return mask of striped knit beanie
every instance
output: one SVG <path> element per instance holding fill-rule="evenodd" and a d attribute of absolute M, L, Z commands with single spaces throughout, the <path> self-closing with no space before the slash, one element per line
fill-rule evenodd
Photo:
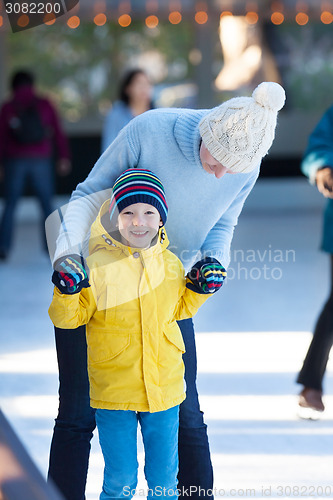
<path fill-rule="evenodd" d="M 168 207 L 165 198 L 165 194 L 163 186 L 159 178 L 154 173 L 149 170 L 136 168 L 131 168 L 123 172 L 116 180 L 112 189 L 112 193 L 109 211 L 111 220 L 115 213 L 120 213 L 123 209 L 132 204 L 139 203 L 146 203 L 152 205 L 158 210 L 164 225 L 167 219 Z"/>

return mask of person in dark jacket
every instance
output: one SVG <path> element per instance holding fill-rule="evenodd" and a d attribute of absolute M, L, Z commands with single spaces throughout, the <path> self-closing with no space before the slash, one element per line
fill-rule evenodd
<path fill-rule="evenodd" d="M 323 412 L 325 408 L 322 398 L 323 392 L 323 379 L 333 341 L 333 105 L 324 114 L 312 133 L 311 133 L 301 166 L 303 172 L 317 188 L 322 195 L 327 198 L 326 208 L 324 214 L 323 232 L 321 249 L 330 255 L 330 288 L 329 296 L 320 314 L 316 324 L 313 337 L 297 380 L 303 387 L 299 397 L 300 416 L 304 418 L 314 418 L 319 416 L 319 412 Z"/>
<path fill-rule="evenodd" d="M 53 156 L 58 157 L 57 170 L 60 175 L 67 175 L 71 168 L 68 142 L 61 128 L 60 122 L 55 109 L 49 100 L 36 94 L 34 86 L 34 77 L 29 71 L 18 71 L 12 76 L 11 83 L 12 96 L 2 106 L 0 110 L 0 164 L 4 175 L 5 191 L 5 204 L 0 225 L 0 256 L 2 260 L 6 259 L 11 248 L 15 210 L 19 199 L 22 195 L 27 181 L 29 179 L 41 206 L 43 215 L 42 232 L 44 236 L 44 221 L 52 211 L 51 203 L 53 192 Z"/>

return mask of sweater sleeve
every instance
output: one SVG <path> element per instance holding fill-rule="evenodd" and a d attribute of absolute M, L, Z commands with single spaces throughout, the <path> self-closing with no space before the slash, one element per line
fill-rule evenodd
<path fill-rule="evenodd" d="M 74 329 L 82 325 L 87 324 L 94 313 L 96 309 L 95 302 L 91 288 L 85 288 L 79 293 L 70 295 L 62 294 L 55 286 L 54 290 L 53 299 L 49 308 L 49 315 L 54 325 L 59 328 L 66 329 Z"/>
<path fill-rule="evenodd" d="M 249 179 L 244 185 L 226 211 L 214 226 L 209 232 L 201 248 L 201 258 L 209 256 L 217 259 L 227 270 L 230 260 L 230 248 L 235 226 L 236 226 L 245 201 L 252 189 L 259 175 L 259 165 L 258 168 L 254 170 Z M 244 175 L 242 174 L 234 174 L 237 175 Z"/>
<path fill-rule="evenodd" d="M 134 119 L 126 127 L 122 129 L 115 140 L 107 149 L 97 162 L 86 179 L 86 180 L 79 184 L 73 193 L 65 212 L 64 219 L 61 224 L 59 234 L 56 245 L 56 249 L 53 261 L 64 255 L 71 253 L 80 253 L 84 241 L 90 229 L 91 225 L 95 219 L 101 206 L 110 196 L 110 190 L 115 180 L 125 169 L 133 167 L 137 164 L 140 151 L 140 149 L 136 142 L 132 140 L 132 131 Z"/>
<path fill-rule="evenodd" d="M 325 166 L 333 167 L 333 106 L 327 110 L 309 137 L 308 144 L 302 160 L 301 167 L 302 172 L 310 179 L 310 182 L 314 183 L 317 170 Z"/>

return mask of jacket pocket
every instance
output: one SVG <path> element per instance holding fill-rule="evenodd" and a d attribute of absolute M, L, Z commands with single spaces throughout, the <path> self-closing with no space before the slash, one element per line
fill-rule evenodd
<path fill-rule="evenodd" d="M 88 350 L 88 362 L 91 364 L 101 363 L 113 359 L 125 350 L 130 344 L 130 334 L 120 333 L 110 333 L 98 331 L 95 330 L 87 336 Z"/>
<path fill-rule="evenodd" d="M 185 353 L 185 347 L 182 335 L 179 327 L 176 321 L 173 322 L 168 324 L 164 327 L 164 328 L 163 332 L 168 341 L 174 345 L 176 347 L 183 353 Z"/>

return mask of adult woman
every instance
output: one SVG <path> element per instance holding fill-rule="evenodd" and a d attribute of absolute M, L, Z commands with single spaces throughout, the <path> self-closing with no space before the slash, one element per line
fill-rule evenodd
<path fill-rule="evenodd" d="M 131 119 L 148 110 L 153 108 L 152 97 L 152 85 L 146 73 L 141 69 L 133 69 L 124 75 L 119 88 L 119 99 L 116 101 L 107 115 L 103 128 L 101 149 L 103 153 L 117 136 L 119 132 Z"/>

